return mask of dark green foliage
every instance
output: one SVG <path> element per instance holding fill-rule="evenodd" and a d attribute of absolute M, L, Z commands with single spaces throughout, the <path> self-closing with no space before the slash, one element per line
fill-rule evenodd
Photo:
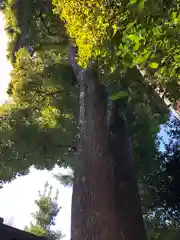
<path fill-rule="evenodd" d="M 4 10 L 6 4 L 6 0 L 1 0 L 0 3 L 0 10 Z"/>
<path fill-rule="evenodd" d="M 114 73 L 114 76 L 110 76 L 117 80 L 109 85 L 108 89 L 109 91 L 109 95 L 113 95 L 113 94 L 122 90 L 127 93 L 127 96 L 121 97 L 117 100 L 121 102 L 119 111 L 123 113 L 126 117 L 129 129 L 130 134 L 132 135 L 134 159 L 135 159 L 138 174 L 140 179 L 144 179 L 144 178 L 148 173 L 153 166 L 152 162 L 156 155 L 158 150 L 158 143 L 157 134 L 160 129 L 160 125 L 166 122 L 168 118 L 168 112 L 166 107 L 163 102 L 153 91 L 149 86 L 144 83 L 143 78 L 137 69 L 133 67 L 133 69 L 128 70 L 126 74 L 118 79 L 118 72 Z"/>
<path fill-rule="evenodd" d="M 178 211 L 179 211 L 180 214 L 180 204 L 179 200 L 180 196 L 179 186 L 180 182 L 180 131 L 180 122 L 177 120 L 173 118 L 167 125 L 167 131 L 169 138 L 168 144 L 165 144 L 165 151 L 159 154 L 160 170 L 155 174 L 154 178 L 158 179 L 158 185 L 155 191 L 157 191 L 155 200 L 156 199 L 158 204 L 162 204 L 163 203 L 164 208 L 167 210 L 171 209 L 172 213 Z"/>
<path fill-rule="evenodd" d="M 179 199 L 180 195 L 179 187 L 180 181 L 179 175 L 180 165 L 180 141 L 179 143 L 180 135 L 180 121 L 179 121 L 173 117 L 165 126 L 168 136 L 169 140 L 165 145 L 165 149 L 163 152 L 159 152 L 155 159 L 156 163 L 154 169 L 155 170 L 148 174 L 147 179 L 148 182 L 147 195 L 144 202 L 145 206 L 149 209 L 146 213 L 146 217 L 149 231 L 150 231 L 154 238 L 152 239 L 179 239 L 180 234 L 179 230 L 180 210 L 180 203 Z"/>
<path fill-rule="evenodd" d="M 62 184 L 66 186 L 72 186 L 74 181 L 74 173 L 72 170 L 70 171 L 66 174 L 56 174 L 54 175 L 57 180 Z"/>
<path fill-rule="evenodd" d="M 18 0 L 6 1 L 4 12 L 6 20 L 6 30 L 9 35 L 10 39 L 8 51 L 8 55 L 12 62 L 14 63 L 16 59 L 16 53 L 21 47 L 26 47 L 29 52 L 33 53 L 36 49 L 41 48 L 45 45 L 51 44 L 51 49 L 54 43 L 56 47 L 56 45 L 61 43 L 67 42 L 65 35 L 65 30 L 63 26 L 60 22 L 58 18 L 53 14 L 52 8 L 52 4 L 50 0 L 46 1 L 42 0 L 37 1 L 33 0 L 28 1 Z"/>

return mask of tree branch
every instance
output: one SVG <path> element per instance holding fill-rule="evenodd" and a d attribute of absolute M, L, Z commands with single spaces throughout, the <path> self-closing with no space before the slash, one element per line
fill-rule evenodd
<path fill-rule="evenodd" d="M 80 73 L 83 69 L 78 65 L 76 60 L 77 52 L 77 48 L 72 45 L 73 44 L 70 44 L 69 49 L 69 55 L 68 53 L 69 57 L 69 61 L 72 67 L 76 77 L 79 78 Z"/>
<path fill-rule="evenodd" d="M 174 108 L 173 103 L 165 94 L 167 90 L 163 89 L 163 88 L 160 84 L 156 84 L 155 81 L 153 81 L 152 77 L 151 79 L 146 70 L 147 69 L 140 69 L 138 66 L 137 68 L 142 76 L 144 80 L 144 83 L 147 84 L 148 87 L 152 89 L 153 92 L 155 97 L 159 98 L 159 100 L 163 101 L 165 106 L 166 106 L 167 110 L 169 110 L 173 113 L 176 118 L 180 120 L 180 112 Z M 159 92 L 159 88 L 162 88 L 163 92 L 163 94 L 160 90 Z M 152 86 L 152 82 L 154 83 Z"/>

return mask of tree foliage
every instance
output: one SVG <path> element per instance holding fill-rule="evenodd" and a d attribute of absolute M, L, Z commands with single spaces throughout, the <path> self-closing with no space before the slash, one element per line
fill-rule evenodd
<path fill-rule="evenodd" d="M 29 1 L 25 9 L 32 9 L 26 17 L 25 10 L 20 12 L 19 5 L 21 1 L 12 1 L 6 4 L 4 11 L 7 25 L 6 30 L 13 28 L 14 30 L 10 37 L 10 46 L 8 52 L 9 57 L 13 62 L 13 70 L 11 74 L 11 81 L 9 85 L 8 92 L 12 103 L 1 105 L 1 117 L 3 120 L 1 126 L 1 153 L 3 161 L 1 163 L 3 171 L 1 175 L 3 180 L 8 180 L 20 173 L 26 172 L 29 166 L 33 165 L 41 169 L 45 168 L 50 169 L 56 164 L 60 166 L 73 166 L 72 147 L 76 141 L 75 137 L 77 133 L 78 91 L 74 76 L 71 68 L 67 60 L 67 46 L 68 40 L 65 29 L 59 18 L 53 14 L 51 1 L 37 1 L 39 2 Z M 126 94 L 121 98 L 123 111 L 126 116 L 131 133 L 133 137 L 134 154 L 138 172 L 141 179 L 147 174 L 147 169 L 151 166 L 151 162 L 157 152 L 156 135 L 159 129 L 159 125 L 165 121 L 167 114 L 167 110 L 163 108 L 163 103 L 153 97 L 154 93 L 143 81 L 142 77 L 135 68 L 127 71 L 126 75 L 121 74 L 122 66 L 115 65 L 114 70 L 106 75 L 105 74 L 101 77 L 110 96 L 117 96 L 118 93 L 124 91 Z M 106 72 L 110 65 L 109 61 L 108 64 L 100 65 L 99 68 Z M 147 143 L 142 145 L 145 138 Z M 143 168 L 145 162 L 148 167 Z M 110 10 L 116 12 L 114 7 Z M 144 171 L 143 175 L 140 170 Z"/>
<path fill-rule="evenodd" d="M 0 1 L 0 6 L 5 15 L 6 23 L 6 31 L 9 37 L 8 57 L 13 66 L 8 92 L 11 101 L 0 106 L 0 152 L 1 156 L 0 169 L 0 178 L 4 181 L 10 180 L 19 175 L 26 174 L 29 167 L 33 165 L 39 169 L 52 169 L 56 163 L 60 166 L 69 166 L 73 168 L 74 158 L 73 154 L 76 150 L 78 129 L 77 125 L 78 107 L 78 88 L 76 78 L 68 61 L 68 46 L 71 41 L 77 46 L 79 64 L 84 67 L 88 65 L 89 61 L 95 63 L 98 69 L 99 81 L 105 86 L 109 96 L 112 100 L 121 102 L 120 112 L 125 115 L 133 141 L 133 150 L 139 184 L 145 211 L 149 213 L 152 207 L 149 203 L 156 195 L 158 199 L 153 206 L 162 206 L 162 197 L 159 193 L 169 192 L 166 180 L 170 178 L 166 171 L 161 169 L 161 165 L 174 154 L 174 143 L 169 145 L 169 150 L 162 154 L 158 152 L 159 142 L 157 135 L 161 124 L 165 123 L 168 117 L 168 111 L 154 91 L 154 85 L 158 85 L 174 102 L 180 97 L 179 89 L 180 73 L 179 56 L 180 4 L 179 0 L 167 1 L 163 0 L 117 1 L 90 0 L 86 1 L 78 0 L 53 0 L 37 0 L 13 0 L 9 1 Z M 152 187 L 149 183 L 152 176 L 156 179 L 159 170 L 159 186 L 153 182 Z M 140 73 L 143 69 L 146 73 L 149 85 Z M 177 181 L 176 177 L 171 177 L 170 185 Z M 155 188 L 152 198 L 146 194 Z M 178 134 L 177 128 L 170 134 Z"/>
<path fill-rule="evenodd" d="M 179 140 L 180 132 L 179 133 L 180 125 L 180 121 L 172 117 L 169 121 L 165 126 L 168 138 L 168 143 L 165 143 L 165 148 L 162 152 L 161 150 L 156 157 L 156 164 L 153 171 L 149 174 L 147 178 L 149 186 L 147 190 L 146 197 L 144 202 L 144 206 L 149 206 L 148 210 L 145 217 L 147 221 L 149 232 L 153 239 L 178 239 L 180 235 L 179 228 L 180 211 L 179 198 L 179 176 L 180 144 Z"/>
<path fill-rule="evenodd" d="M 60 208 L 58 205 L 58 192 L 57 192 L 55 197 L 52 197 L 52 186 L 49 186 L 49 185 L 47 181 L 44 187 L 44 191 L 42 195 L 39 191 L 39 199 L 35 201 L 36 206 L 38 207 L 38 211 L 32 214 L 33 218 L 35 219 L 35 223 L 30 222 L 30 226 L 25 228 L 25 231 L 30 232 L 38 236 L 45 236 L 52 240 L 57 240 L 61 239 L 63 235 L 60 231 L 54 231 L 50 228 L 55 225 L 55 220 L 59 212 Z"/>
<path fill-rule="evenodd" d="M 63 165 L 70 164 L 68 158 L 71 153 L 68 149 L 72 146 L 77 132 L 76 113 L 75 115 L 78 100 L 77 89 L 74 85 L 74 75 L 71 68 L 67 63 L 67 58 L 66 47 L 62 36 L 64 30 L 60 26 L 60 21 L 52 13 L 51 1 L 46 1 L 45 6 L 43 1 L 33 2 L 35 1 L 28 1 L 27 5 L 22 12 L 19 8 L 20 1 L 6 2 L 6 6 L 4 10 L 6 21 L 6 30 L 13 28 L 14 30 L 10 37 L 9 47 L 8 54 L 13 63 L 13 69 L 11 73 L 11 81 L 9 85 L 8 92 L 10 98 L 10 102 L 1 106 L 1 154 L 2 158 L 1 165 L 1 180 L 8 180 L 15 176 L 17 172 L 25 172 L 29 166 L 34 165 L 38 168 L 44 168 L 52 169 L 54 165 L 58 162 Z M 27 15 L 25 9 L 32 9 L 32 6 L 34 10 Z M 58 23 L 58 29 L 54 26 L 55 22 Z M 58 36 L 60 27 L 62 35 Z M 39 34 L 34 35 L 34 31 Z M 25 4 L 24 0 L 21 4 Z M 31 8 L 28 4 L 32 4 Z"/>
<path fill-rule="evenodd" d="M 65 21 L 65 25 L 70 36 L 78 47 L 78 51 L 79 63 L 83 66 L 87 66 L 89 59 L 97 59 L 102 68 L 108 64 L 107 72 L 111 72 L 115 68 L 120 65 L 123 72 L 132 67 L 138 66 L 142 69 L 146 70 L 149 76 L 153 77 L 153 82 L 158 83 L 162 87 L 168 89 L 168 93 L 173 98 L 179 98 L 180 94 L 179 89 L 179 81 L 180 77 L 179 72 L 179 39 L 178 35 L 180 27 L 180 17 L 179 13 L 180 5 L 179 1 L 165 1 L 160 0 L 156 1 L 153 0 L 149 1 L 144 0 L 136 1 L 120 1 L 90 0 L 85 2 L 81 0 L 76 1 L 72 0 L 65 1 L 59 0 L 53 0 L 56 7 L 56 12 L 60 14 L 61 18 Z"/>
<path fill-rule="evenodd" d="M 4 1 L 4 12 L 6 20 L 6 31 L 8 34 L 10 39 L 9 44 L 8 51 L 8 55 L 11 61 L 15 63 L 16 57 L 16 53 L 20 48 L 25 47 L 32 53 L 35 49 L 44 47 L 44 45 L 50 45 L 51 50 L 54 46 L 59 47 L 60 43 L 63 44 L 66 42 L 65 35 L 65 30 L 63 26 L 56 16 L 53 13 L 52 8 L 52 4 L 50 0 L 46 1 L 42 0 L 38 1 L 33 0 L 29 1 L 15 0 L 10 1 Z"/>

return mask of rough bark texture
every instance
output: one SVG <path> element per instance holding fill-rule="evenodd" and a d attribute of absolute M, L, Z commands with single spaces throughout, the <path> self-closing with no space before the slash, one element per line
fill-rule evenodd
<path fill-rule="evenodd" d="M 119 222 L 122 228 L 122 240 L 146 240 L 147 238 L 146 231 L 144 225 L 142 214 L 140 197 L 138 193 L 138 188 L 136 180 L 135 173 L 134 165 L 132 157 L 132 151 L 131 140 L 127 130 L 126 121 L 123 115 L 119 114 L 119 110 L 118 101 L 113 101 L 113 106 L 111 119 L 110 132 L 110 142 L 111 150 L 114 161 L 115 185 L 115 193 L 116 207 L 119 217 Z"/>
<path fill-rule="evenodd" d="M 92 69 L 80 70 L 75 63 L 73 66 L 75 72 L 78 76 L 80 88 L 80 132 L 79 155 L 75 165 L 75 180 L 73 189 L 71 225 L 71 236 L 72 240 L 121 240 L 114 200 L 114 184 L 112 166 L 112 160 L 109 154 L 108 147 L 108 132 L 106 120 L 106 105 L 107 95 L 103 87 L 97 81 L 97 77 L 95 73 Z"/>
<path fill-rule="evenodd" d="M 75 164 L 75 177 L 72 200 L 71 233 L 72 240 L 146 240 L 147 238 L 144 226 L 139 195 L 135 175 L 134 166 L 131 153 L 132 151 L 131 141 L 129 137 L 124 119 L 118 115 L 118 106 L 115 101 L 111 110 L 112 115 L 107 120 L 107 95 L 103 86 L 98 83 L 97 78 L 96 71 L 90 68 L 84 70 L 79 67 L 75 61 L 76 49 L 72 47 L 70 53 L 70 61 L 78 79 L 80 90 L 80 130 L 79 155 Z M 108 128 L 108 123 L 111 126 Z"/>

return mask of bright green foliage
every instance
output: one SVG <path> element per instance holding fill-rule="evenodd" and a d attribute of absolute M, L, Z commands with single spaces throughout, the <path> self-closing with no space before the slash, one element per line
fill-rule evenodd
<path fill-rule="evenodd" d="M 75 114 L 78 100 L 77 88 L 74 83 L 75 77 L 71 68 L 68 64 L 67 57 L 67 39 L 65 34 L 65 30 L 58 17 L 53 14 L 51 1 L 37 0 L 39 1 L 16 1 L 6 1 L 4 10 L 7 27 L 5 31 L 9 32 L 9 44 L 8 55 L 13 63 L 13 69 L 11 73 L 11 81 L 9 85 L 8 92 L 11 99 L 9 104 L 5 104 L 0 107 L 0 116 L 1 118 L 0 131 L 1 172 L 0 179 L 6 181 L 12 179 L 18 173 L 22 174 L 26 173 L 29 167 L 33 165 L 37 168 L 41 169 L 45 168 L 52 169 L 55 164 L 64 165 L 70 165 L 71 152 L 68 150 L 71 146 L 77 131 L 77 127 Z"/>
<path fill-rule="evenodd" d="M 58 0 L 53 0 L 56 7 L 56 12 L 60 14 L 61 18 L 66 21 L 67 30 L 70 36 L 75 42 L 78 48 L 79 63 L 83 66 L 87 66 L 89 60 L 98 58 L 99 62 L 103 67 L 108 64 L 108 71 L 120 64 L 122 72 L 137 65 L 146 70 L 150 76 L 155 77 L 162 86 L 168 89 L 168 91 L 173 98 L 178 98 L 180 95 L 179 89 L 180 73 L 180 66 L 179 51 L 180 47 L 178 34 L 180 30 L 180 4 L 179 0 L 173 1 L 154 0 L 126 1 L 117 0 L 113 1 L 97 0 L 90 0 L 86 1 L 80 0 L 70 0 L 66 1 Z"/>
<path fill-rule="evenodd" d="M 60 231 L 56 231 L 58 232 L 52 230 L 51 227 L 55 225 L 55 220 L 59 212 L 60 208 L 58 205 L 58 191 L 55 197 L 52 197 L 52 186 L 49 186 L 48 181 L 45 185 L 43 194 L 39 193 L 39 199 L 35 201 L 36 206 L 38 207 L 38 211 L 37 212 L 32 214 L 33 217 L 35 221 L 35 223 L 30 222 L 30 226 L 25 228 L 25 231 L 30 232 L 38 236 L 45 236 L 49 238 L 51 240 L 59 240 L 62 238 L 62 234 Z"/>
<path fill-rule="evenodd" d="M 1 125 L 0 124 L 1 134 L 1 155 L 2 159 L 1 164 L 14 169 L 15 172 L 21 172 L 26 170 L 29 166 L 34 165 L 38 168 L 44 168 L 51 169 L 57 163 L 57 159 L 61 165 L 64 162 L 63 153 L 68 153 L 68 149 L 72 144 L 73 139 L 77 133 L 76 124 L 75 113 L 78 99 L 76 91 L 73 86 L 70 87 L 72 81 L 74 77 L 71 68 L 56 61 L 52 62 L 49 56 L 49 64 L 43 62 L 41 56 L 31 57 L 25 49 L 21 49 L 18 53 L 16 59 L 17 59 L 11 74 L 12 78 L 8 92 L 13 100 L 10 104 L 5 104 L 0 107 Z M 2 179 L 6 180 L 10 177 L 6 177 L 1 174 Z"/>
<path fill-rule="evenodd" d="M 102 44 L 105 39 L 109 38 L 107 33 L 110 28 L 110 16 L 114 19 L 113 10 L 112 8 L 107 9 L 107 6 L 102 3 L 105 1 L 99 0 L 96 1 L 92 0 L 85 1 L 81 0 L 75 1 L 74 0 L 62 1 L 54 0 L 53 3 L 57 6 L 56 13 L 60 10 L 61 14 L 61 18 L 66 21 L 66 26 L 69 34 L 74 40 L 75 38 L 76 43 L 79 48 L 79 54 L 81 65 L 86 66 L 88 61 L 93 55 L 97 56 L 102 53 L 97 51 L 93 52 L 94 47 L 98 45 L 98 44 Z"/>
<path fill-rule="evenodd" d="M 38 54 L 32 57 L 25 49 L 20 49 L 16 55 L 16 61 L 13 70 L 11 74 L 12 78 L 8 91 L 9 94 L 12 99 L 9 104 L 5 104 L 0 107 L 1 125 L 0 124 L 1 140 L 1 155 L 2 159 L 1 163 L 1 180 L 8 180 L 14 175 L 10 169 L 13 168 L 13 172 L 25 172 L 32 164 L 41 169 L 45 167 L 49 169 L 53 168 L 55 164 L 66 164 L 63 157 L 68 157 L 68 150 L 71 146 L 77 131 L 75 115 L 78 98 L 75 87 L 71 86 L 74 76 L 70 67 L 60 62 L 60 56 L 49 52 L 46 61 L 42 61 L 42 56 Z"/>

